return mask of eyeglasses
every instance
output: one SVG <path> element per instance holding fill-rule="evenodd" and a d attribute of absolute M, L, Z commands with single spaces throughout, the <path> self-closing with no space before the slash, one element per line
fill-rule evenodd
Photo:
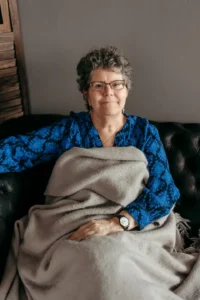
<path fill-rule="evenodd" d="M 113 81 L 109 83 L 98 81 L 100 82 L 95 81 L 97 82 L 91 82 L 90 85 L 91 89 L 95 90 L 96 91 L 104 91 L 107 84 L 108 85 L 112 88 L 110 89 L 117 90 L 122 90 L 126 85 L 125 81 L 123 80 L 116 80 L 114 81 Z"/>

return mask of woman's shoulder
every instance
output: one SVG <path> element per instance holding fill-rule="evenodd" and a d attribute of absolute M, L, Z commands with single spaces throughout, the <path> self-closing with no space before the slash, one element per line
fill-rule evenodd
<path fill-rule="evenodd" d="M 78 121 L 87 119 L 88 113 L 89 112 L 83 111 L 77 112 L 71 111 L 69 115 L 71 118 Z"/>
<path fill-rule="evenodd" d="M 126 114 L 126 115 L 132 123 L 136 124 L 140 126 L 146 127 L 147 126 L 151 126 L 150 122 L 147 118 L 136 115 Z"/>
<path fill-rule="evenodd" d="M 144 132 L 148 133 L 146 134 L 151 134 L 155 133 L 156 135 L 157 131 L 157 128 L 152 124 L 150 120 L 144 117 L 135 115 L 127 115 L 130 121 L 130 122 L 134 124 L 134 127 L 139 128 Z"/>

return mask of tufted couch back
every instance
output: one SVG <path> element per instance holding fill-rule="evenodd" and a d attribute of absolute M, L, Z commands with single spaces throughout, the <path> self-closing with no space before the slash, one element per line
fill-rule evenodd
<path fill-rule="evenodd" d="M 184 124 L 168 122 L 161 123 L 159 122 L 152 122 L 158 129 L 167 154 L 172 175 L 178 188 L 180 189 L 181 197 L 176 206 L 176 210 L 184 217 L 191 221 L 192 228 L 190 234 L 193 236 L 197 235 L 200 224 L 200 155 L 199 151 L 200 147 L 200 124 Z M 20 173 L 14 173 L 0 174 L 0 277 L 2 272 L 12 233 L 14 221 L 24 215 L 33 204 L 43 203 L 44 199 L 43 194 L 55 161 L 51 161 Z M 59 120 L 64 116 L 58 115 L 30 115 L 11 120 L 0 125 L 0 140 L 12 135 L 21 134 L 31 131 L 50 124 L 55 121 Z"/>
<path fill-rule="evenodd" d="M 183 217 L 188 219 L 191 221 L 192 229 L 191 235 L 196 235 L 200 226 L 200 124 L 185 124 L 169 122 L 159 123 L 152 122 L 158 129 L 162 141 L 165 148 L 169 163 L 171 172 L 175 182 L 180 191 L 181 195 L 180 199 L 176 206 L 176 211 L 180 213 Z"/>

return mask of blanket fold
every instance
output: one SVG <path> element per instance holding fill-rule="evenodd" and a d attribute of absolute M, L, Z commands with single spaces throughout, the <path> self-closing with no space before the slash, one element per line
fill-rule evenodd
<path fill-rule="evenodd" d="M 46 205 L 34 205 L 26 216 L 16 222 L 13 238 L 4 276 L 0 288 L 0 300 L 53 300 L 57 299 L 62 300 L 110 300 L 133 299 L 176 300 L 181 299 L 196 300 L 200 299 L 200 287 L 198 281 L 198 276 L 200 264 L 199 254 L 195 253 L 188 254 L 181 252 L 183 246 L 177 234 L 177 218 L 173 212 L 157 221 L 157 225 L 150 224 L 141 231 L 120 232 L 106 236 L 95 236 L 80 242 L 67 239 L 71 233 L 82 225 L 93 219 L 103 219 L 112 217 L 140 195 L 148 180 L 149 176 L 146 157 L 139 149 L 132 147 L 125 148 L 100 148 L 88 149 L 74 148 L 64 153 L 58 160 L 53 170 L 45 192 L 46 198 Z"/>

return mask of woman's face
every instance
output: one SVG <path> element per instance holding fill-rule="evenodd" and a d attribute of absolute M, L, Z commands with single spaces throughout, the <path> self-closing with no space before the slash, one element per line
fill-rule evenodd
<path fill-rule="evenodd" d="M 107 84 L 104 88 L 99 90 L 95 90 L 90 86 L 87 92 L 88 104 L 92 107 L 92 111 L 95 115 L 96 112 L 99 115 L 105 116 L 121 114 L 126 102 L 126 99 L 128 95 L 128 90 L 126 86 L 119 90 L 113 89 Z M 91 75 L 90 82 L 101 82 L 110 83 L 114 81 L 120 80 L 124 80 L 123 76 L 122 76 L 121 72 L 114 71 L 110 69 L 103 69 L 99 68 L 94 70 Z"/>

